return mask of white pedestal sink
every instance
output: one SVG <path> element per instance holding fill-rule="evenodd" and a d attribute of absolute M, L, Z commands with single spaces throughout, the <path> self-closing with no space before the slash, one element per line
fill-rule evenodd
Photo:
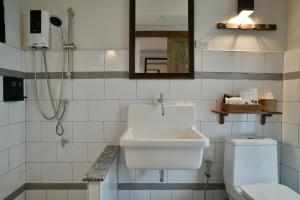
<path fill-rule="evenodd" d="M 139 104 L 137 105 L 130 105 L 128 111 L 128 127 L 126 131 L 120 139 L 120 145 L 124 148 L 126 163 L 128 168 L 145 169 L 199 169 L 201 165 L 204 148 L 209 146 L 209 141 L 207 137 L 195 129 L 195 119 L 194 106 L 190 105 L 165 105 L 165 113 L 163 117 L 161 106 L 155 106 L 143 104 Z"/>

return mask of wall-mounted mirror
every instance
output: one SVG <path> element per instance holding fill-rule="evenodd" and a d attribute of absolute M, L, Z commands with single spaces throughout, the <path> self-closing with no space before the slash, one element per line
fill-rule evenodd
<path fill-rule="evenodd" d="M 175 79 L 194 78 L 194 0 L 130 0 L 130 70 L 129 68 L 130 78 L 141 78 L 145 79 L 150 78 L 162 78 Z"/>

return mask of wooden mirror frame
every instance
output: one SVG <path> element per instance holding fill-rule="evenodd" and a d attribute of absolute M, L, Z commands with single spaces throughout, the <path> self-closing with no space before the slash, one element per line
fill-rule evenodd
<path fill-rule="evenodd" d="M 135 47 L 136 25 L 136 0 L 130 0 L 130 10 L 129 33 L 129 38 L 130 36 L 129 45 L 129 78 L 132 79 L 194 79 L 194 0 L 188 0 L 188 24 L 189 44 L 189 72 L 185 73 L 163 73 L 159 74 L 151 73 L 135 73 Z"/>

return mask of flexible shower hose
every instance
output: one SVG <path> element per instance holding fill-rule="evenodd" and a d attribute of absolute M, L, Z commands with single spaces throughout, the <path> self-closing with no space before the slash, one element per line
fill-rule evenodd
<path fill-rule="evenodd" d="M 37 78 L 36 59 L 36 48 L 33 48 L 33 58 L 34 78 L 34 87 L 36 103 L 39 110 L 43 117 L 48 120 L 53 120 L 54 118 L 57 122 L 56 127 L 56 134 L 61 137 L 64 133 L 64 129 L 62 123 L 62 119 L 64 115 L 67 101 L 62 99 L 63 84 L 64 76 L 64 72 L 65 60 L 64 49 L 63 52 L 63 63 L 61 75 L 60 91 L 59 95 L 58 104 L 56 108 L 50 85 L 49 75 L 47 62 L 46 53 L 46 48 L 43 48 L 42 54 L 45 71 L 46 83 L 50 100 L 51 106 L 53 110 L 53 115 L 46 114 L 46 113 L 43 109 L 41 103 L 41 101 L 38 94 L 38 86 L 37 82 L 38 76 Z"/>

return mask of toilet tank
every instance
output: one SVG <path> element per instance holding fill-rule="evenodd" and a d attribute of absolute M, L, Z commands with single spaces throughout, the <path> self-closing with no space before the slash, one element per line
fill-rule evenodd
<path fill-rule="evenodd" d="M 278 174 L 277 141 L 269 138 L 257 137 L 240 137 L 238 138 L 227 138 L 225 142 L 224 164 L 223 175 L 226 187 L 238 187 L 238 186 L 255 184 L 264 183 L 278 183 Z"/>

